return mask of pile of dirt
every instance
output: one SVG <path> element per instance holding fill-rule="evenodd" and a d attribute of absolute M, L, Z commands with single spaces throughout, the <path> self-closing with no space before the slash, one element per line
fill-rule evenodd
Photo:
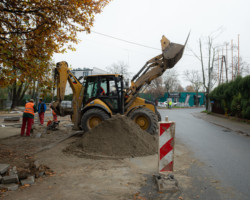
<path fill-rule="evenodd" d="M 130 119 L 125 116 L 117 115 L 107 120 L 106 120 L 88 132 L 84 134 L 81 142 L 74 143 L 73 146 L 67 148 L 66 152 L 70 152 L 79 156 L 82 155 L 98 157 L 118 158 L 135 157 L 150 155 L 157 153 L 158 150 L 156 137 L 151 135 L 143 130 L 136 124 Z M 77 146 L 78 150 L 75 149 L 74 146 Z M 82 149 L 80 154 L 79 149 Z"/>

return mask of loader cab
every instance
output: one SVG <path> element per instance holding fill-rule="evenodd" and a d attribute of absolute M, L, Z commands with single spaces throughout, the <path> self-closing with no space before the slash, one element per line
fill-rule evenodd
<path fill-rule="evenodd" d="M 123 77 L 120 75 L 114 74 L 112 75 L 97 75 L 89 76 L 85 77 L 85 85 L 83 103 L 83 107 L 92 101 L 96 99 L 99 99 L 103 101 L 110 109 L 114 113 L 118 113 L 122 114 L 124 113 L 123 82 Z"/>

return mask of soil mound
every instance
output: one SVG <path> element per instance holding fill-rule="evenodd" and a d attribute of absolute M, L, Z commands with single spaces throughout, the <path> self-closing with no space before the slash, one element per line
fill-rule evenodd
<path fill-rule="evenodd" d="M 151 135 L 143 130 L 136 124 L 130 119 L 125 116 L 120 115 L 116 115 L 109 119 L 104 121 L 96 127 L 92 129 L 88 132 L 84 134 L 81 143 L 79 141 L 74 145 L 78 147 L 78 152 L 75 148 L 69 147 L 66 150 L 66 152 L 70 152 L 82 157 L 84 154 L 89 157 L 116 158 L 137 157 L 155 154 L 158 150 L 156 137 Z M 81 148 L 81 153 L 79 152 L 79 148 Z"/>

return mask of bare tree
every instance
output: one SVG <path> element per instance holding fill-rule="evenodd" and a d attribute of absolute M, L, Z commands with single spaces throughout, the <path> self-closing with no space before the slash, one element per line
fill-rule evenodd
<path fill-rule="evenodd" d="M 158 99 L 160 97 L 164 95 L 164 88 L 163 81 L 162 77 L 159 77 L 153 80 L 152 81 L 147 87 L 146 93 L 148 93 L 153 95 L 154 99 Z"/>
<path fill-rule="evenodd" d="M 176 70 L 174 69 L 170 69 L 172 70 L 167 70 L 164 74 L 163 78 L 166 92 L 173 92 L 177 91 L 178 87 L 180 84 L 178 78 L 178 74 Z"/>
<path fill-rule="evenodd" d="M 119 74 L 123 75 L 125 79 L 127 79 L 131 78 L 131 73 L 128 71 L 129 67 L 127 64 L 122 61 L 118 61 L 120 62 L 114 63 L 110 66 L 106 67 L 106 70 L 110 73 L 115 74 Z"/>
<path fill-rule="evenodd" d="M 234 56 L 233 61 L 234 61 L 233 64 L 233 69 L 232 71 L 232 66 L 229 71 L 230 71 L 229 73 L 232 77 L 232 72 L 233 74 L 233 78 L 234 80 L 237 76 L 241 76 L 244 77 L 245 75 L 249 75 L 250 73 L 250 67 L 248 63 L 244 61 L 243 60 L 241 56 L 239 59 L 239 63 L 238 60 L 238 56 Z M 238 62 L 239 64 L 239 74 L 238 71 Z"/>
<path fill-rule="evenodd" d="M 184 72 L 186 79 L 186 80 L 190 82 L 192 87 L 196 93 L 196 99 L 195 97 L 196 102 L 195 103 L 197 107 L 199 103 L 198 97 L 198 93 L 203 84 L 202 85 L 202 80 L 201 78 L 198 70 L 187 70 Z"/>
<path fill-rule="evenodd" d="M 198 56 L 194 51 L 191 50 L 196 58 L 200 61 L 202 70 L 202 79 L 203 87 L 205 88 L 206 98 L 206 110 L 209 110 L 210 112 L 211 108 L 210 100 L 208 97 L 209 94 L 216 82 L 216 75 L 214 71 L 216 46 L 215 48 L 213 44 L 215 38 L 212 35 L 208 36 L 206 41 L 204 42 L 200 37 L 199 42 L 199 50 L 200 52 Z M 207 50 L 206 48 L 207 57 L 206 57 L 202 54 L 204 53 L 203 46 L 206 46 Z M 207 62 L 207 65 L 204 63 Z"/>

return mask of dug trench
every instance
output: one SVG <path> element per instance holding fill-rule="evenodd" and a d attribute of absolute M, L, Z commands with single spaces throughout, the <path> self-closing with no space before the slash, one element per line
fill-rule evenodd
<path fill-rule="evenodd" d="M 53 176 L 37 179 L 35 183 L 30 187 L 21 188 L 16 191 L 5 192 L 2 199 L 18 199 L 22 200 L 27 199 L 82 199 L 86 200 L 111 199 L 192 199 L 198 199 L 208 192 L 212 190 L 215 197 L 219 194 L 213 189 L 216 185 L 211 184 L 204 179 L 210 177 L 201 177 L 199 181 L 208 183 L 202 185 L 202 189 L 198 184 L 193 182 L 194 178 L 190 176 L 190 166 L 194 165 L 201 169 L 203 164 L 194 159 L 191 152 L 182 144 L 177 140 L 175 144 L 175 154 L 174 175 L 179 184 L 179 189 L 177 192 L 159 193 L 153 180 L 153 175 L 157 173 L 158 157 L 157 153 L 158 149 L 158 145 L 157 137 L 147 134 L 131 121 L 119 116 L 104 122 L 88 133 L 86 133 L 82 136 L 72 137 L 66 140 L 50 149 L 37 153 L 34 156 L 37 161 L 50 167 L 54 172 Z M 60 129 L 56 134 L 60 134 Z"/>

